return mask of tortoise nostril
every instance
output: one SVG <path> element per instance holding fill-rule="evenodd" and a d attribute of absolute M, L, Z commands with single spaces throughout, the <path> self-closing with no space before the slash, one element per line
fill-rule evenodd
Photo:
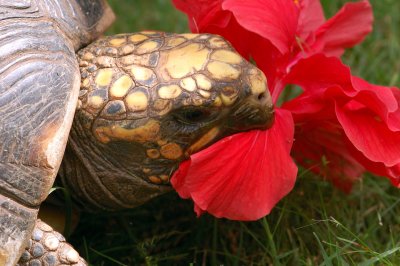
<path fill-rule="evenodd" d="M 254 95 L 253 98 L 262 108 L 272 106 L 272 100 L 270 95 L 268 91 L 265 91 Z"/>

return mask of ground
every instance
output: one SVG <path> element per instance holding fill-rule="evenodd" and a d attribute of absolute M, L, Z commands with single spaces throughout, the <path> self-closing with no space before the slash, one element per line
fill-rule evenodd
<path fill-rule="evenodd" d="M 294 190 L 284 200 L 280 202 L 270 215 L 256 222 L 246 223 L 216 219 L 208 215 L 196 218 L 191 201 L 183 201 L 174 193 L 170 193 L 136 209 L 117 213 L 83 214 L 79 225 L 69 239 L 91 265 L 260 265 L 272 264 L 281 265 L 400 265 L 400 191 L 390 185 L 386 179 L 366 175 L 362 181 L 356 183 L 352 193 L 347 195 L 336 189 L 319 177 L 312 175 L 305 170 L 301 170 Z M 362 77 L 373 83 L 400 86 L 400 12 L 400 0 L 371 0 L 375 15 L 374 31 L 363 44 L 347 52 L 343 60 L 352 67 L 353 73 Z M 168 0 L 156 0 L 150 1 L 132 0 L 124 1 L 112 0 L 111 3 L 118 17 L 116 22 L 108 33 L 132 32 L 147 29 L 181 32 L 188 31 L 185 16 L 172 8 Z M 324 0 L 323 2 L 329 18 L 346 0 Z"/>

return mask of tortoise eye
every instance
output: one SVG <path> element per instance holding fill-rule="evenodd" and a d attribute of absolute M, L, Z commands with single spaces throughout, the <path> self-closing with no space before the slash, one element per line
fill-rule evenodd
<path fill-rule="evenodd" d="M 195 123 L 205 122 L 205 121 L 210 119 L 213 117 L 211 112 L 208 110 L 204 108 L 185 108 L 178 111 L 175 115 L 178 120 L 184 123 L 194 124 Z"/>

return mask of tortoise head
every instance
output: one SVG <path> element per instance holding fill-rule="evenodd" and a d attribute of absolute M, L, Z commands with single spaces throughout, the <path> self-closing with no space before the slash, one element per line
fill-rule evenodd
<path fill-rule="evenodd" d="M 265 76 L 261 71 L 238 55 L 229 44 L 219 36 L 204 34 L 167 34 L 155 32 L 142 32 L 131 35 L 119 35 L 102 39 L 96 42 L 79 52 L 82 81 L 81 92 L 71 138 L 71 143 L 81 143 L 75 146 L 85 150 L 86 164 L 91 163 L 91 167 L 106 188 L 108 181 L 119 190 L 111 193 L 115 196 L 128 186 L 137 185 L 134 180 L 138 179 L 157 190 L 167 182 L 182 160 L 222 138 L 235 133 L 255 129 L 267 129 L 273 122 L 273 106 L 266 84 Z"/>

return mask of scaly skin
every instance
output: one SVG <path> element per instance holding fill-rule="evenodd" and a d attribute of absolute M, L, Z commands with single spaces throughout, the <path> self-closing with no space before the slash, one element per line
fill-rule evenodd
<path fill-rule="evenodd" d="M 51 266 L 60 265 L 83 266 L 88 264 L 79 256 L 77 251 L 74 250 L 72 246 L 68 244 L 63 236 L 59 233 L 53 230 L 54 229 L 39 219 L 37 219 L 31 238 L 17 265 L 20 266 L 39 266 L 44 265 Z"/>
<path fill-rule="evenodd" d="M 170 190 L 169 179 L 180 163 L 191 154 L 208 146 L 220 139 L 231 134 L 252 129 L 266 129 L 273 121 L 272 103 L 263 73 L 235 52 L 230 44 L 219 36 L 207 34 L 172 34 L 156 32 L 140 32 L 133 34 L 122 34 L 100 39 L 80 51 L 78 57 L 82 79 L 78 107 L 60 174 L 64 185 L 69 187 L 74 198 L 81 203 L 83 208 L 112 210 L 135 207 L 162 193 Z"/>

